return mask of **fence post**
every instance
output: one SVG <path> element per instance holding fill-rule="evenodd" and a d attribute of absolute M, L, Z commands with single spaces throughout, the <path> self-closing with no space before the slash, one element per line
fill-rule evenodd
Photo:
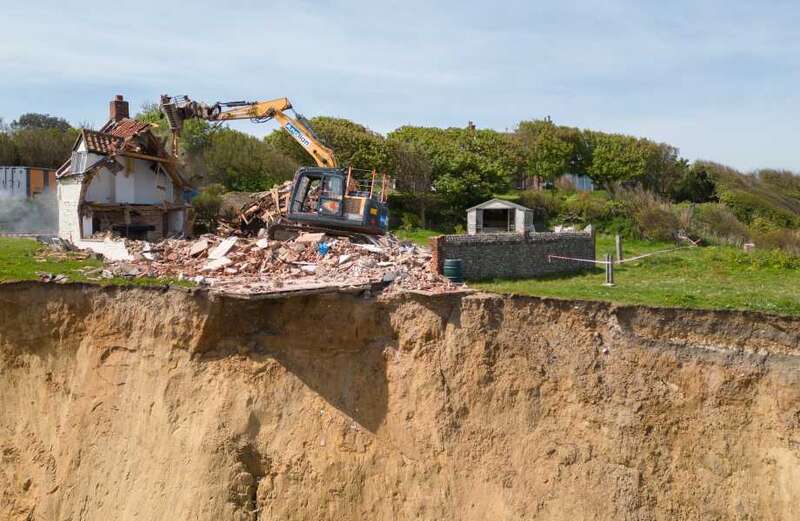
<path fill-rule="evenodd" d="M 616 234 L 615 239 L 616 255 L 616 259 L 617 263 L 621 263 L 624 259 L 623 254 L 623 242 L 622 238 L 620 234 Z"/>
<path fill-rule="evenodd" d="M 611 254 L 606 254 L 605 258 L 606 264 L 605 263 L 606 273 L 606 282 L 602 285 L 611 287 L 615 285 L 614 280 L 613 266 L 614 266 L 613 258 Z"/>

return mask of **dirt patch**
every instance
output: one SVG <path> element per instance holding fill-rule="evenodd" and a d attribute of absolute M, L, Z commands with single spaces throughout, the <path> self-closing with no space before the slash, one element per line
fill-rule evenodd
<path fill-rule="evenodd" d="M 794 519 L 800 502 L 800 320 L 748 313 L 668 310 L 492 295 L 393 296 L 380 298 L 335 294 L 255 301 L 229 299 L 204 292 L 25 283 L 0 286 L 0 458 L 0 519 L 299 519 L 637 519 Z"/>

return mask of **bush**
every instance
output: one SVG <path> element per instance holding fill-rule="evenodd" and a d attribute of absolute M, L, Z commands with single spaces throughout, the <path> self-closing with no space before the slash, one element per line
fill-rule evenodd
<path fill-rule="evenodd" d="M 421 222 L 419 216 L 413 213 L 407 212 L 403 212 L 401 215 L 401 229 L 407 231 L 411 231 L 420 227 Z"/>
<path fill-rule="evenodd" d="M 768 250 L 781 250 L 791 255 L 800 256 L 800 234 L 797 230 L 781 229 L 773 230 L 754 234 L 753 238 L 757 248 Z"/>
<path fill-rule="evenodd" d="M 220 184 L 212 184 L 207 186 L 193 199 L 192 204 L 196 215 L 195 230 L 200 233 L 212 232 L 216 230 L 217 222 L 222 204 L 222 196 L 226 189 Z"/>
<path fill-rule="evenodd" d="M 554 184 L 555 188 L 561 192 L 570 194 L 576 192 L 575 184 L 571 178 L 567 176 L 561 176 L 555 180 Z"/>
<path fill-rule="evenodd" d="M 668 205 L 654 205 L 643 207 L 637 210 L 634 214 L 635 223 L 640 236 L 645 239 L 666 241 L 674 239 L 680 228 L 678 218 L 670 209 Z"/>
<path fill-rule="evenodd" d="M 800 183 L 791 173 L 765 170 L 753 175 L 746 175 L 724 166 L 711 163 L 703 163 L 703 167 L 709 171 L 716 183 L 719 201 L 727 205 L 742 223 L 751 224 L 759 218 L 770 222 L 779 227 L 800 227 L 800 195 L 797 191 Z"/>
<path fill-rule="evenodd" d="M 690 209 L 690 220 L 687 230 L 695 236 L 710 244 L 723 245 L 734 245 L 739 246 L 748 241 L 750 236 L 747 226 L 737 219 L 733 212 L 724 205 L 715 203 L 697 205 Z"/>
<path fill-rule="evenodd" d="M 654 194 L 639 188 L 633 189 L 620 189 L 616 191 L 615 196 L 616 200 L 628 208 L 628 212 L 633 221 L 635 229 L 635 235 L 639 238 L 654 240 L 670 240 L 674 239 L 681 226 L 678 216 L 669 203 L 662 200 Z"/>
<path fill-rule="evenodd" d="M 598 197 L 589 192 L 578 192 L 564 200 L 562 215 L 564 222 L 584 225 L 591 224 L 604 219 L 606 215 L 606 207 L 607 199 L 603 197 Z"/>
<path fill-rule="evenodd" d="M 555 217 L 560 213 L 562 206 L 562 200 L 557 194 L 551 191 L 539 191 L 529 190 L 520 193 L 520 204 L 533 210 L 533 217 L 535 221 L 547 221 Z"/>
<path fill-rule="evenodd" d="M 685 202 L 704 203 L 716 200 L 716 184 L 712 177 L 702 163 L 696 163 L 690 168 L 685 170 L 681 178 L 672 189 L 672 199 L 676 202 Z"/>

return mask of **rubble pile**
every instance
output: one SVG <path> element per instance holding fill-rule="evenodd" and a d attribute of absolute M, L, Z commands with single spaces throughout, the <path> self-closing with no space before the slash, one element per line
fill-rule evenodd
<path fill-rule="evenodd" d="M 221 218 L 218 230 L 221 235 L 229 235 L 237 233 L 251 234 L 263 228 L 267 228 L 279 220 L 286 212 L 293 182 L 287 181 L 282 184 L 276 185 L 269 191 L 253 193 L 250 201 L 243 205 L 237 214 Z"/>
<path fill-rule="evenodd" d="M 129 241 L 127 245 L 134 261 L 110 263 L 108 268 L 115 276 L 132 277 L 166 277 L 192 281 L 231 293 L 252 294 L 336 286 L 343 287 L 379 283 L 386 283 L 386 291 L 412 290 L 438 293 L 455 290 L 459 287 L 430 270 L 430 253 L 406 242 L 402 242 L 392 236 L 379 237 L 374 244 L 358 244 L 345 237 L 329 237 L 322 233 L 304 233 L 289 241 L 228 236 L 204 235 L 193 241 L 170 239 L 154 244 L 138 241 Z"/>

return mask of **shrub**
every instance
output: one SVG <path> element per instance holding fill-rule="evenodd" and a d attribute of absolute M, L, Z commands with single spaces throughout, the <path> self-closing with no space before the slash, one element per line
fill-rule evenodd
<path fill-rule="evenodd" d="M 606 204 L 607 200 L 603 197 L 598 197 L 589 192 L 578 192 L 566 199 L 563 206 L 562 215 L 564 221 L 569 223 L 586 224 L 590 224 L 604 219 L 606 215 Z"/>
<path fill-rule="evenodd" d="M 546 221 L 555 217 L 560 213 L 562 206 L 562 200 L 557 194 L 551 191 L 539 191 L 530 190 L 520 193 L 520 204 L 533 210 L 534 221 Z"/>
<path fill-rule="evenodd" d="M 680 228 L 678 218 L 670 209 L 668 205 L 654 205 L 642 207 L 636 210 L 634 214 L 634 219 L 640 236 L 645 239 L 666 241 L 674 239 Z"/>
<path fill-rule="evenodd" d="M 554 184 L 555 188 L 561 192 L 566 193 L 572 193 L 576 192 L 576 188 L 574 183 L 570 177 L 566 176 L 561 176 L 555 180 Z"/>
<path fill-rule="evenodd" d="M 222 204 L 222 195 L 225 191 L 225 187 L 220 184 L 212 184 L 207 186 L 193 199 L 192 203 L 196 217 L 195 225 L 196 231 L 200 233 L 209 232 L 213 232 L 216 228 L 217 222 Z"/>
<path fill-rule="evenodd" d="M 791 255 L 800 256 L 800 234 L 797 230 L 781 229 L 776 229 L 768 231 L 754 234 L 753 238 L 757 248 L 768 250 L 781 250 Z"/>
<path fill-rule="evenodd" d="M 420 220 L 419 216 L 413 213 L 407 212 L 403 212 L 401 215 L 401 229 L 407 231 L 411 231 L 420 227 Z"/>
<path fill-rule="evenodd" d="M 672 189 L 672 199 L 677 202 L 686 202 L 703 203 L 716 200 L 716 184 L 711 175 L 702 163 L 696 163 L 690 168 L 686 169 L 681 178 Z"/>
<path fill-rule="evenodd" d="M 615 198 L 627 207 L 634 224 L 637 237 L 655 240 L 670 240 L 674 238 L 681 227 L 678 217 L 668 202 L 662 201 L 657 195 L 639 188 L 633 189 L 620 189 L 616 191 Z"/>
<path fill-rule="evenodd" d="M 690 218 L 687 230 L 707 243 L 719 245 L 734 245 L 739 246 L 748 241 L 750 236 L 747 226 L 737 219 L 733 212 L 724 205 L 716 203 L 707 203 L 690 208 Z"/>

